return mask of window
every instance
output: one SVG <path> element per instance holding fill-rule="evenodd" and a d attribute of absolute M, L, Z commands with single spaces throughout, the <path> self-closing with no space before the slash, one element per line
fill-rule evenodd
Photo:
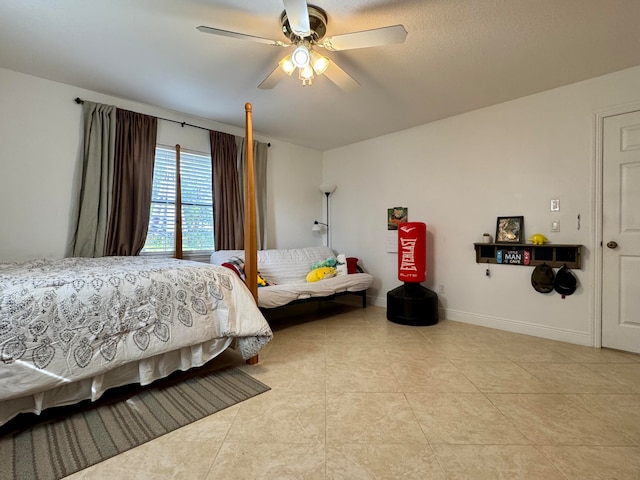
<path fill-rule="evenodd" d="M 180 160 L 181 170 L 182 222 L 183 252 L 213 251 L 214 247 L 213 232 L 213 212 L 211 158 L 206 154 L 181 150 Z M 149 227 L 145 244 L 141 253 L 169 253 L 174 251 L 175 227 L 175 203 L 176 155 L 175 148 L 157 146 L 156 151 L 153 178 L 153 186 Z"/>

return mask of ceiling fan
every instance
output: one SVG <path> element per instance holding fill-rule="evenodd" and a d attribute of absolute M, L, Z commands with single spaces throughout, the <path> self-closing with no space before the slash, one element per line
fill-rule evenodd
<path fill-rule="evenodd" d="M 261 89 L 272 89 L 286 75 L 290 75 L 297 70 L 303 86 L 311 85 L 314 75 L 324 74 L 341 89 L 348 90 L 356 87 L 360 84 L 343 70 L 333 61 L 319 53 L 315 48 L 323 48 L 329 51 L 338 51 L 379 46 L 404 42 L 407 32 L 403 25 L 395 25 L 368 30 L 326 37 L 327 25 L 327 13 L 317 6 L 307 5 L 306 0 L 283 0 L 285 9 L 280 16 L 282 32 L 288 41 L 274 40 L 242 33 L 224 30 L 206 26 L 196 27 L 201 32 L 281 47 L 295 47 L 292 53 L 282 58 L 272 72 L 257 87 Z"/>

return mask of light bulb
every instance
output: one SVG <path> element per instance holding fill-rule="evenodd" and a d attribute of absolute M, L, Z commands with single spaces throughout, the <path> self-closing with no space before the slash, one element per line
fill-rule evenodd
<path fill-rule="evenodd" d="M 312 80 L 314 76 L 314 73 L 312 68 L 309 64 L 304 67 L 299 69 L 299 79 L 303 81 L 302 82 L 303 86 L 310 85 L 308 86 L 312 85 Z"/>
<path fill-rule="evenodd" d="M 300 79 L 303 79 L 308 80 L 313 78 L 314 74 L 313 70 L 310 65 L 306 65 L 305 67 L 299 69 L 299 75 Z"/>
<path fill-rule="evenodd" d="M 325 72 L 328 67 L 330 62 L 328 58 L 321 55 L 312 50 L 310 56 L 311 54 L 311 61 L 312 67 L 316 74 L 320 75 Z"/>
<path fill-rule="evenodd" d="M 295 71 L 296 67 L 293 62 L 291 56 L 292 55 L 289 55 L 285 57 L 279 62 L 279 65 L 282 69 L 287 75 L 290 75 Z"/>

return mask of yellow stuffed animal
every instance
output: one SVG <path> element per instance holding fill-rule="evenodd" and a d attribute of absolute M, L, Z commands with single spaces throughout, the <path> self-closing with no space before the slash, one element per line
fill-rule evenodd
<path fill-rule="evenodd" d="M 336 276 L 336 269 L 333 267 L 322 267 L 311 270 L 306 278 L 306 282 L 313 282 L 321 280 L 325 278 L 328 278 Z"/>
<path fill-rule="evenodd" d="M 537 233 L 532 236 L 529 240 L 535 245 L 542 245 L 548 242 L 548 240 L 544 235 Z"/>

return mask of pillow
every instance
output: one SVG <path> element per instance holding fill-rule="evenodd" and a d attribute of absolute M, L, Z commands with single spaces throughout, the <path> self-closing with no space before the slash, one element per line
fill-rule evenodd
<path fill-rule="evenodd" d="M 245 277 L 243 271 L 239 271 L 235 265 L 231 263 L 227 262 L 221 264 L 221 266 L 225 267 L 229 269 L 239 277 L 240 279 L 244 281 Z"/>
<path fill-rule="evenodd" d="M 348 274 L 348 270 L 347 266 L 346 257 L 344 254 L 341 254 L 336 257 L 337 263 L 335 268 L 337 273 L 336 274 L 337 276 L 346 275 Z"/>
<path fill-rule="evenodd" d="M 244 271 L 244 262 L 238 257 L 231 257 L 228 262 L 222 263 L 221 265 L 232 270 L 234 272 L 246 283 L 246 275 Z M 262 287 L 275 285 L 276 284 L 263 278 L 259 271 L 257 273 L 257 283 L 258 287 Z"/>
<path fill-rule="evenodd" d="M 306 280 L 308 282 L 313 282 L 321 280 L 325 278 L 328 278 L 336 276 L 336 269 L 333 267 L 321 267 L 313 270 L 307 275 Z"/>
<path fill-rule="evenodd" d="M 354 257 L 347 257 L 346 260 L 347 264 L 347 268 L 348 274 L 353 274 L 358 273 L 358 267 L 357 262 L 358 264 L 358 258 Z"/>
<path fill-rule="evenodd" d="M 244 261 L 238 257 L 234 256 L 229 258 L 227 262 L 223 263 L 222 265 L 235 271 L 240 278 L 244 281 L 246 280 L 244 269 Z"/>

